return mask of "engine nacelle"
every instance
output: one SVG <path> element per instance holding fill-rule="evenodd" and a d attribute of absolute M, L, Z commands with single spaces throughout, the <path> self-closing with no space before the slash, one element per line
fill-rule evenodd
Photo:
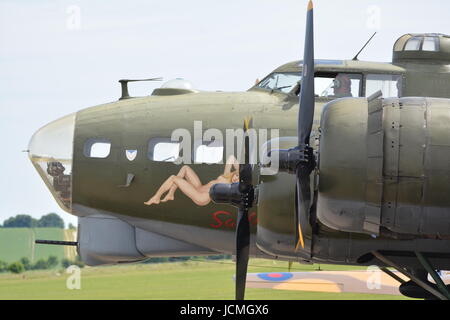
<path fill-rule="evenodd" d="M 381 99 L 378 95 L 367 99 L 341 99 L 331 102 L 325 106 L 321 119 L 321 132 L 319 154 L 319 191 L 317 207 L 317 219 L 325 225 L 335 230 L 376 235 L 384 232 L 429 237 L 450 237 L 450 100 L 430 98 L 399 98 Z"/>

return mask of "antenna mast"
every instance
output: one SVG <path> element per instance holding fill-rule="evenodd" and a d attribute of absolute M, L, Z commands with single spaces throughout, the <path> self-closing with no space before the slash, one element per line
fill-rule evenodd
<path fill-rule="evenodd" d="M 359 54 L 361 53 L 370 42 L 377 33 L 376 31 L 365 44 L 361 49 L 355 56 L 352 60 L 355 61 L 359 60 L 358 59 Z"/>

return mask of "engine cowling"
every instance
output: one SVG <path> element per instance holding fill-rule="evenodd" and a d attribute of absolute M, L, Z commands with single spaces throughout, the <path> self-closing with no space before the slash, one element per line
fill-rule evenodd
<path fill-rule="evenodd" d="M 376 235 L 386 232 L 428 237 L 450 237 L 450 161 L 450 100 L 431 98 L 399 98 L 381 99 L 378 95 L 368 99 L 341 99 L 331 102 L 324 108 L 321 119 L 321 132 L 319 154 L 319 190 L 317 206 L 317 219 L 325 225 L 335 230 Z"/>

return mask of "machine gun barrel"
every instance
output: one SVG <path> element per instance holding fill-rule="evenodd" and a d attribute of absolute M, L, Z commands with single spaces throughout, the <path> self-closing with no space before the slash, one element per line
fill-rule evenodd
<path fill-rule="evenodd" d="M 78 242 L 65 241 L 47 240 L 35 240 L 35 243 L 38 244 L 56 245 L 74 246 L 77 246 L 78 244 Z"/>

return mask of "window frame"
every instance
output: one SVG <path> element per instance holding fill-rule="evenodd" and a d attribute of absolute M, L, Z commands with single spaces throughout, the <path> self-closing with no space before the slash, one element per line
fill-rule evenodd
<path fill-rule="evenodd" d="M 181 144 L 181 142 L 179 141 L 174 141 L 170 139 L 172 138 L 166 137 L 154 137 L 149 140 L 147 146 L 147 157 L 150 161 L 168 163 L 174 163 L 179 157 L 180 159 L 180 155 L 181 147 L 179 150 L 178 158 L 174 159 L 173 161 L 169 161 L 155 160 L 154 157 L 154 150 L 157 144 L 162 143 L 177 144 Z"/>
<path fill-rule="evenodd" d="M 423 36 L 412 36 L 411 38 L 407 40 L 403 47 L 403 51 L 406 52 L 411 52 L 422 51 L 422 49 L 424 38 Z M 409 49 L 407 50 L 406 48 L 410 42 L 414 41 L 418 41 L 418 48 L 417 50 Z"/>
<path fill-rule="evenodd" d="M 358 97 L 352 97 L 355 98 L 365 97 L 361 94 L 363 94 L 363 83 L 365 83 L 364 76 L 365 75 L 361 72 L 348 72 L 344 70 L 340 71 L 316 71 L 314 75 L 314 79 L 319 77 L 326 78 L 335 78 L 340 74 L 356 75 L 360 76 L 359 82 Z M 331 96 L 327 97 L 315 96 L 316 99 L 318 99 L 335 100 L 337 98 Z M 319 75 L 321 76 L 316 76 Z"/>
<path fill-rule="evenodd" d="M 279 74 L 287 74 L 292 75 L 299 76 L 300 82 L 302 78 L 302 72 L 285 72 L 275 71 L 270 73 L 255 85 L 256 88 L 273 92 L 277 92 L 288 95 L 289 94 L 294 90 L 298 83 L 292 87 L 290 91 L 286 92 L 279 89 L 263 87 L 260 86 L 261 84 L 262 83 L 274 75 Z"/>
<path fill-rule="evenodd" d="M 83 154 L 86 158 L 93 159 L 106 159 L 110 157 L 111 156 L 112 146 L 112 141 L 106 138 L 89 138 L 84 142 L 83 149 Z M 92 148 L 96 143 L 104 143 L 109 144 L 109 151 L 107 155 L 103 157 L 101 157 L 91 156 Z"/>
<path fill-rule="evenodd" d="M 432 36 L 424 36 L 422 42 L 420 51 L 421 50 L 423 52 L 439 52 L 440 50 L 440 42 L 438 37 Z M 427 38 L 430 38 L 434 40 L 434 46 L 435 50 L 423 50 L 423 46 Z"/>
<path fill-rule="evenodd" d="M 209 141 L 199 140 L 195 141 L 192 147 L 192 151 L 191 154 L 192 158 L 191 160 L 193 164 L 209 164 L 207 165 L 216 164 L 224 164 L 225 146 L 223 140 L 217 139 L 216 139 Z M 196 162 L 196 152 L 199 147 L 203 146 L 207 146 L 211 144 L 217 143 L 218 142 L 222 143 L 221 144 L 222 150 L 222 154 L 221 158 L 219 162 Z"/>
<path fill-rule="evenodd" d="M 402 97 L 403 95 L 405 80 L 405 74 L 401 73 L 378 72 L 365 72 L 363 76 L 363 93 L 365 98 L 369 97 L 366 95 L 367 91 L 367 77 L 370 75 L 377 75 L 394 76 L 398 76 L 401 82 L 401 85 L 398 93 L 398 97 Z"/>
<path fill-rule="evenodd" d="M 401 50 L 395 51 L 398 52 L 439 52 L 440 50 L 440 41 L 439 37 L 427 35 L 421 35 L 419 36 L 412 36 L 406 40 L 404 44 L 402 45 Z M 420 38 L 420 42 L 418 50 L 406 50 L 406 47 L 411 40 L 416 38 Z M 435 50 L 423 50 L 423 46 L 426 38 L 432 38 L 434 41 L 435 46 Z"/>

